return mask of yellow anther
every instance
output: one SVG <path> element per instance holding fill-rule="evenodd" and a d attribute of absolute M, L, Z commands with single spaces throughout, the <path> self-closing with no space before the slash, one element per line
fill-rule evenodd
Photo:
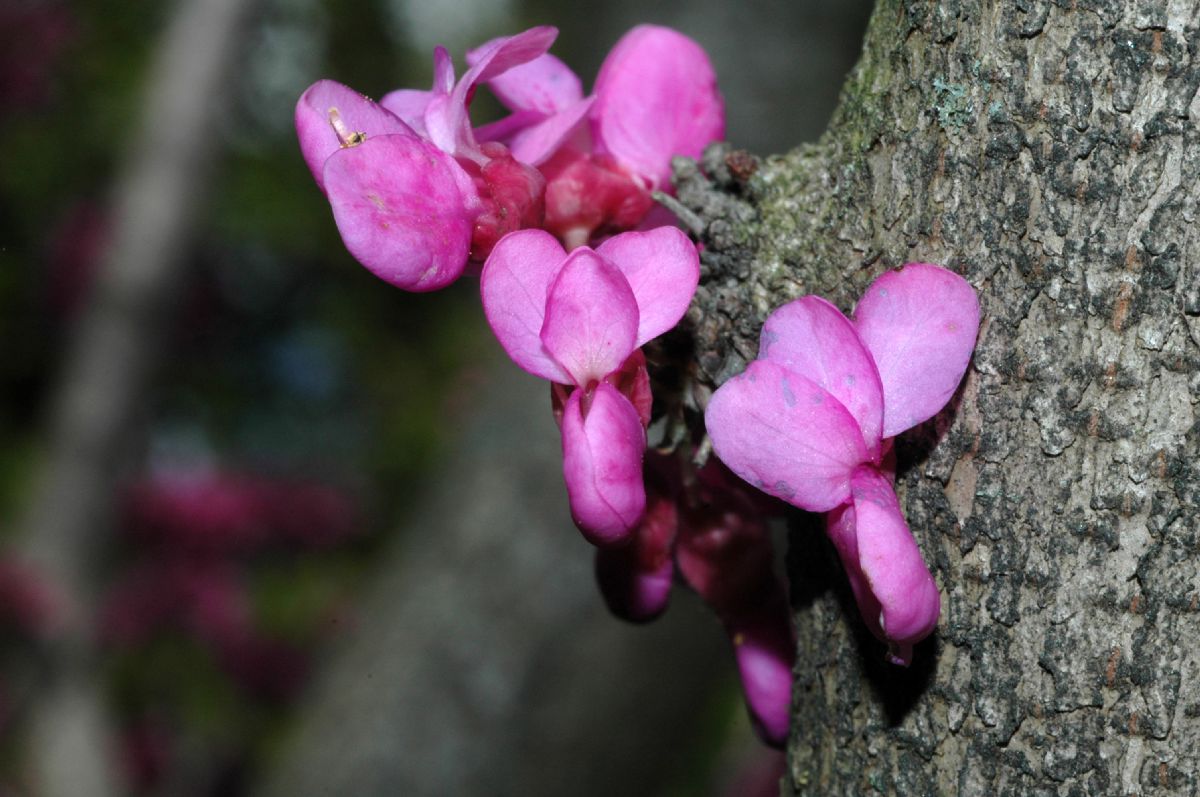
<path fill-rule="evenodd" d="M 330 107 L 328 111 L 328 118 L 341 144 L 342 148 L 357 146 L 365 141 L 367 137 L 365 133 L 352 131 L 346 126 L 341 117 L 340 113 L 336 107 Z"/>

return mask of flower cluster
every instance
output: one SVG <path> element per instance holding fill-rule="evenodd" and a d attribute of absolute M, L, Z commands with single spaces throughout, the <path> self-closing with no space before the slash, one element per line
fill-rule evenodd
<path fill-rule="evenodd" d="M 562 62 L 547 53 L 558 31 L 541 26 L 513 36 L 495 39 L 468 53 L 468 70 L 456 80 L 452 61 L 444 47 L 435 49 L 433 87 L 428 91 L 402 89 L 386 95 L 378 104 L 334 81 L 321 80 L 303 93 L 295 109 L 296 128 L 306 162 L 330 202 L 338 229 L 349 252 L 376 275 L 405 290 L 430 292 L 456 280 L 471 263 L 482 263 L 505 234 L 538 227 L 552 232 L 571 248 L 642 223 L 652 207 L 651 191 L 666 188 L 671 156 L 699 156 L 704 146 L 724 135 L 723 107 L 707 55 L 689 38 L 665 28 L 641 25 L 623 37 L 604 63 L 593 96 L 583 97 L 580 80 Z M 513 113 L 496 123 L 474 128 L 467 111 L 478 85 L 486 84 Z"/>
<path fill-rule="evenodd" d="M 787 735 L 794 647 L 784 586 L 774 572 L 764 501 L 716 463 L 697 472 L 684 456 L 654 456 L 649 473 L 642 473 L 653 402 L 643 345 L 679 323 L 700 280 L 698 249 L 681 231 L 654 216 L 652 192 L 668 189 L 672 156 L 699 157 L 705 145 L 724 136 L 723 107 L 710 61 L 699 46 L 679 33 L 656 26 L 639 26 L 623 37 L 602 64 L 592 95 L 584 96 L 581 79 L 547 51 L 556 31 L 543 27 L 488 42 L 467 54 L 468 71 L 457 81 L 446 50 L 435 50 L 433 89 L 392 91 L 377 104 L 336 83 L 324 80 L 310 88 L 297 105 L 296 122 L 307 163 L 328 197 L 348 250 L 373 272 L 401 288 L 422 291 L 444 286 L 481 260 L 480 286 L 484 313 L 501 345 L 519 367 L 551 383 L 552 409 L 561 431 L 564 475 L 572 517 L 587 540 L 597 546 L 596 565 L 600 590 L 613 613 L 640 623 L 665 610 L 675 575 L 698 593 L 722 621 L 733 644 L 750 713 L 764 741 L 781 746 Z M 469 120 L 467 106 L 479 84 L 486 85 L 511 113 L 477 129 Z"/>
<path fill-rule="evenodd" d="M 935 265 L 911 264 L 879 277 L 866 291 L 850 320 L 822 298 L 807 295 L 776 310 L 763 327 L 758 360 L 715 392 L 706 410 L 705 422 L 717 456 L 737 474 L 767 493 L 807 511 L 825 512 L 826 528 L 846 570 L 858 607 L 873 634 L 887 643 L 892 662 L 910 664 L 913 645 L 933 631 L 940 611 L 940 595 L 902 514 L 894 489 L 892 437 L 935 415 L 950 399 L 966 370 L 979 326 L 979 307 L 973 288 L 957 274 Z"/>
<path fill-rule="evenodd" d="M 498 243 L 482 269 L 481 290 L 485 315 L 502 346 L 519 367 L 554 384 L 553 395 L 562 432 L 564 472 L 573 518 L 588 539 L 597 544 L 621 543 L 640 520 L 647 502 L 641 474 L 651 407 L 649 380 L 639 346 L 672 328 L 686 311 L 699 280 L 699 258 L 694 244 L 674 226 L 613 236 L 595 249 L 580 247 L 568 254 L 550 233 L 533 229 L 511 234 Z"/>

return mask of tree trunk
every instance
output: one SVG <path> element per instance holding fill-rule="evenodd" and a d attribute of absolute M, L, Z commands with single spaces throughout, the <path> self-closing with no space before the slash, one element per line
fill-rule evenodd
<path fill-rule="evenodd" d="M 682 166 L 679 196 L 703 231 L 705 277 L 692 312 L 701 394 L 740 370 L 757 352 L 757 333 L 767 312 L 801 293 L 820 293 L 847 311 L 867 283 L 885 269 L 910 261 L 939 262 L 966 276 L 979 292 L 984 316 L 977 349 L 957 399 L 941 415 L 898 439 L 900 493 L 910 525 L 943 593 L 942 618 L 909 671 L 882 663 L 882 646 L 865 633 L 830 545 L 801 519 L 793 530 L 790 568 L 799 646 L 787 793 L 823 795 L 1196 794 L 1200 791 L 1200 423 L 1200 271 L 1195 220 L 1200 192 L 1198 4 L 1195 0 L 1010 2 L 883 0 L 872 16 L 861 61 L 849 77 L 831 127 L 819 143 L 757 165 L 742 153 L 709 152 L 704 173 Z"/>

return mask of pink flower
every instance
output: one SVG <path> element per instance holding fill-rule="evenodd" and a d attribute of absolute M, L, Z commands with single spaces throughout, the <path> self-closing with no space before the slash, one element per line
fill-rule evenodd
<path fill-rule="evenodd" d="M 548 232 L 528 229 L 508 235 L 498 243 L 482 269 L 481 290 L 485 315 L 504 349 L 522 369 L 559 385 L 564 472 L 573 519 L 587 538 L 597 545 L 623 541 L 642 518 L 646 500 L 641 476 L 648 418 L 648 389 L 638 347 L 673 327 L 686 311 L 699 279 L 697 249 L 679 229 L 665 227 L 642 233 L 629 233 L 611 238 L 595 250 L 583 246 L 569 255 Z"/>
<path fill-rule="evenodd" d="M 706 145 L 724 137 L 724 111 L 711 62 L 698 43 L 668 28 L 644 24 L 631 30 L 618 42 L 601 66 L 592 97 L 583 97 L 580 79 L 562 62 L 547 54 L 488 80 L 489 87 L 513 115 L 478 130 L 481 139 L 506 142 L 518 160 L 538 166 L 547 179 L 545 227 L 572 248 L 601 234 L 635 228 L 653 206 L 650 191 L 670 189 L 671 158 L 678 155 L 698 158 Z M 587 126 L 579 128 L 586 115 Z"/>
<path fill-rule="evenodd" d="M 764 325 L 758 359 L 715 393 L 706 411 L 706 423 L 716 454 L 737 474 L 767 493 L 808 511 L 826 512 L 826 527 L 845 567 L 859 607 L 872 633 L 889 644 L 889 657 L 894 663 L 910 664 L 913 645 L 933 631 L 940 609 L 939 593 L 903 517 L 892 486 L 894 477 L 888 459 L 893 436 L 935 415 L 952 396 L 965 371 L 978 332 L 979 306 L 971 285 L 951 271 L 929 264 L 911 264 L 877 278 L 860 300 L 852 322 L 822 298 L 807 295 L 776 310 Z"/>
<path fill-rule="evenodd" d="M 342 239 L 352 255 L 377 276 L 405 290 L 428 291 L 444 287 L 461 276 L 469 260 L 482 261 L 505 232 L 542 223 L 544 182 L 537 170 L 515 161 L 503 145 L 477 143 L 467 111 L 476 84 L 543 54 L 557 35 L 555 28 L 541 27 L 489 43 L 458 82 L 446 49 L 435 49 L 433 90 L 392 92 L 379 105 L 336 82 L 325 80 L 313 84 L 299 99 L 294 117 L 303 155 L 316 180 L 329 199 Z"/>

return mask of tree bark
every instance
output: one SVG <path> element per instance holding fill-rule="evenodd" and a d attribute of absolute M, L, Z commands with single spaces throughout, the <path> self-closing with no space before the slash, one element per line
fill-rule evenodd
<path fill-rule="evenodd" d="M 742 154 L 711 150 L 700 170 L 681 165 L 679 195 L 705 240 L 703 283 L 689 317 L 695 337 L 697 402 L 756 355 L 758 331 L 767 312 L 801 293 L 822 293 L 845 310 L 880 271 L 912 260 L 941 263 L 964 275 L 979 292 L 984 318 L 974 358 L 956 400 L 941 415 L 898 439 L 899 489 L 907 518 L 943 594 L 941 621 L 909 671 L 887 665 L 860 620 L 831 547 L 802 518 L 793 530 L 790 567 L 799 645 L 787 794 L 1196 795 L 1200 790 L 1200 511 L 1200 274 L 1196 217 L 1200 192 L 1198 2 L 1073 0 L 1006 2 L 881 0 L 870 23 L 861 60 L 848 79 L 832 124 L 820 142 L 758 164 Z"/>

